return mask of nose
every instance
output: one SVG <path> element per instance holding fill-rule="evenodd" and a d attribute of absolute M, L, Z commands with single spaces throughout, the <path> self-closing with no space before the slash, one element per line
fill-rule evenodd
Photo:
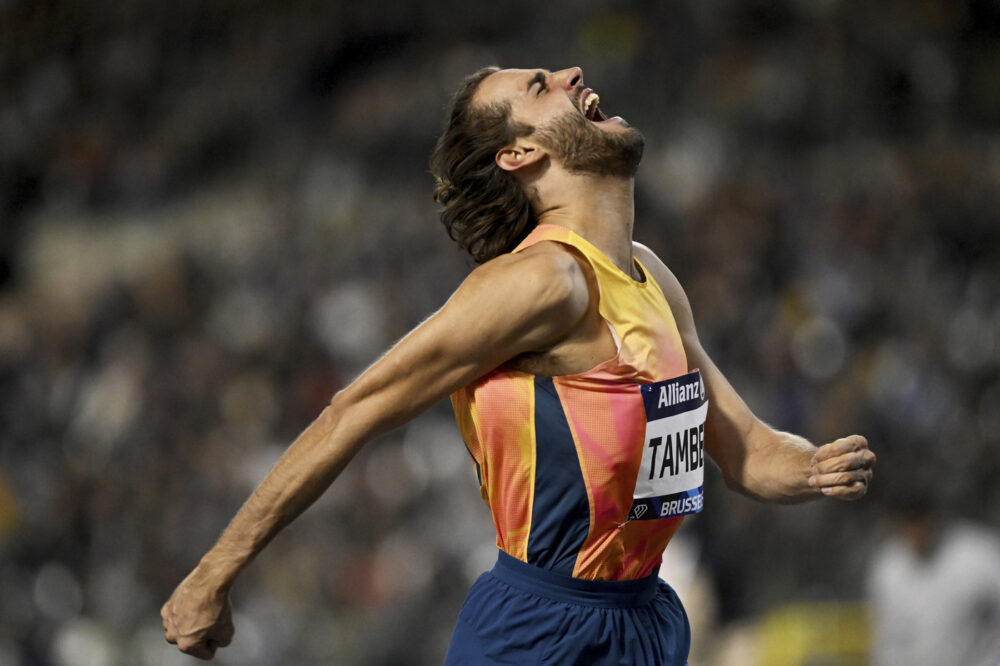
<path fill-rule="evenodd" d="M 582 68 L 578 67 L 574 67 L 562 70 L 552 74 L 553 79 L 557 82 L 559 86 L 567 90 L 573 90 L 582 84 L 583 78 Z"/>

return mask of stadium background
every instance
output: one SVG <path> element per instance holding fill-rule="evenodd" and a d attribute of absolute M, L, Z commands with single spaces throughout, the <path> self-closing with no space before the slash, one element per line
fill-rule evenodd
<path fill-rule="evenodd" d="M 1 1 L 0 15 L 0 665 L 189 664 L 162 640 L 158 608 L 282 450 L 336 390 L 446 298 L 471 266 L 446 237 L 436 217 L 426 161 L 441 124 L 444 103 L 462 76 L 484 64 L 557 68 L 580 64 L 606 112 L 623 115 L 647 135 L 647 150 L 638 180 L 636 237 L 660 253 L 687 287 L 706 347 L 759 416 L 821 442 L 853 430 L 867 435 L 880 460 L 872 493 L 861 503 L 770 508 L 734 496 L 710 472 L 707 511 L 686 525 L 668 574 L 687 590 L 700 628 L 702 664 L 768 651 L 768 636 L 806 631 L 811 617 L 825 621 L 826 663 L 865 663 L 864 583 L 870 552 L 888 535 L 893 507 L 912 489 L 929 488 L 957 514 L 997 526 L 1000 423 L 1000 130 L 1000 6 L 993 0 L 852 2 L 841 0 L 622 2 L 151 2 Z M 237 637 L 216 659 L 223 664 L 430 664 L 439 662 L 464 591 L 492 559 L 492 529 L 446 403 L 365 449 L 327 496 L 274 542 L 246 573 L 236 591 Z M 808 657 L 788 653 L 769 662 L 800 663 Z"/>

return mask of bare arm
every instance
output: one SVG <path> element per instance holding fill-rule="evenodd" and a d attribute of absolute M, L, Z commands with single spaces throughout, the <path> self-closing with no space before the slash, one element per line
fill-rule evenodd
<path fill-rule="evenodd" d="M 520 254 L 503 256 L 476 269 L 442 308 L 403 339 L 333 399 L 331 403 L 291 445 L 245 503 L 218 540 L 161 610 L 168 640 L 191 655 L 211 659 L 216 648 L 227 645 L 233 634 L 227 599 L 229 589 L 238 575 L 278 532 L 315 501 L 324 492 L 363 445 L 374 436 L 405 423 L 442 398 L 523 352 L 544 350 L 559 342 L 585 315 L 590 297 L 585 278 L 575 260 L 567 253 L 538 245 Z"/>
<path fill-rule="evenodd" d="M 875 458 L 863 436 L 851 435 L 818 448 L 800 436 L 776 430 L 756 417 L 703 349 L 697 334 L 690 304 L 682 287 L 670 270 L 647 248 L 636 244 L 636 254 L 660 285 L 672 309 L 691 368 L 699 368 L 710 400 L 706 430 L 706 449 L 720 468 L 728 487 L 760 500 L 784 503 L 797 502 L 824 495 L 845 499 L 858 499 L 866 493 Z"/>

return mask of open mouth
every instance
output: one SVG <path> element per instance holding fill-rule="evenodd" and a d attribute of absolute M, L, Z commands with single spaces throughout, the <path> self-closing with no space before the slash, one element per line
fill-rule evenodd
<path fill-rule="evenodd" d="M 599 122 L 607 120 L 607 118 L 600 109 L 598 105 L 600 100 L 599 95 L 591 89 L 587 88 L 580 94 L 580 105 L 581 111 L 586 118 L 593 122 Z"/>

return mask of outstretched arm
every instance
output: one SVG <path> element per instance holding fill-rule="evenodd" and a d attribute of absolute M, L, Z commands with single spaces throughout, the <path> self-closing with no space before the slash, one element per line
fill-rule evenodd
<path fill-rule="evenodd" d="M 637 244 L 636 254 L 660 285 L 670 305 L 683 341 L 690 368 L 699 368 L 709 397 L 709 408 L 706 426 L 706 449 L 721 470 L 728 487 L 760 500 L 783 503 L 793 503 L 824 495 L 848 500 L 860 498 L 866 493 L 875 459 L 863 436 L 851 435 L 818 447 L 799 436 L 772 428 L 756 417 L 703 349 L 697 334 L 690 304 L 684 291 L 674 275 L 649 249 Z"/>
<path fill-rule="evenodd" d="M 219 539 L 161 609 L 167 639 L 192 656 L 207 659 L 233 638 L 228 592 L 237 576 L 279 531 L 315 501 L 325 491 L 366 441 L 415 417 L 437 401 L 521 353 L 546 349 L 560 341 L 586 313 L 590 296 L 583 273 L 569 254 L 539 244 L 520 254 L 503 256 L 476 269 L 442 308 L 403 339 L 345 389 L 291 445 L 244 504 Z"/>

